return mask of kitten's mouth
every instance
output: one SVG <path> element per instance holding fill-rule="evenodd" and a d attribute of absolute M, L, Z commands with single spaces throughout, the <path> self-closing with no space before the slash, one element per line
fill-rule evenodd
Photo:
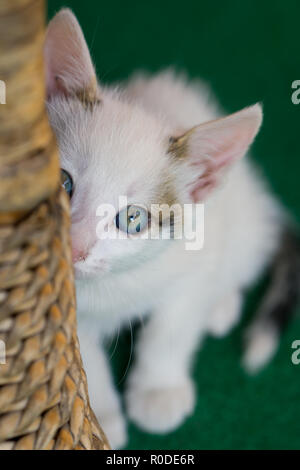
<path fill-rule="evenodd" d="M 77 279 L 86 279 L 95 277 L 103 274 L 108 271 L 108 266 L 106 260 L 90 260 L 86 257 L 79 260 L 79 258 L 74 264 L 73 262 L 75 277 Z"/>

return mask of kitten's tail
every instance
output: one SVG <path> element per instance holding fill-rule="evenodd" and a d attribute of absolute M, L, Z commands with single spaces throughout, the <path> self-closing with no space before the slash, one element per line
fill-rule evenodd
<path fill-rule="evenodd" d="M 278 346 L 280 335 L 295 312 L 299 300 L 300 288 L 300 239 L 298 235 L 290 230 L 286 229 L 282 237 L 282 241 L 278 252 L 271 268 L 271 281 L 260 308 L 254 321 L 246 333 L 246 349 L 243 361 L 245 368 L 250 372 L 255 372 L 263 366 L 274 354 Z"/>

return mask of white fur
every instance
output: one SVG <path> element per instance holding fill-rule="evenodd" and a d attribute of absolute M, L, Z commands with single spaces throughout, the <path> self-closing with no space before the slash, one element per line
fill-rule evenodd
<path fill-rule="evenodd" d="M 210 317 L 209 323 L 209 327 L 208 331 L 216 337 L 220 337 L 226 335 L 236 324 L 240 318 L 242 302 L 242 295 L 240 291 L 233 291 L 221 299 L 219 303 L 214 309 Z"/>
<path fill-rule="evenodd" d="M 260 325 L 254 328 L 250 328 L 247 332 L 247 346 L 246 351 L 243 358 L 243 364 L 248 373 L 254 373 L 260 370 L 270 359 L 274 354 L 277 348 L 278 344 L 278 339 L 279 334 L 270 324 L 267 328 Z"/>
<path fill-rule="evenodd" d="M 125 423 L 104 355 L 98 343 L 100 337 L 117 332 L 122 326 L 152 313 L 141 330 L 136 350 L 136 360 L 127 382 L 126 403 L 129 416 L 144 429 L 155 432 L 166 432 L 176 427 L 194 410 L 195 394 L 190 375 L 193 354 L 208 331 L 218 335 L 225 334 L 239 318 L 242 291 L 259 275 L 277 248 L 280 229 L 281 215 L 276 203 L 258 174 L 247 159 L 236 161 L 220 179 L 218 187 L 205 199 L 205 243 L 201 251 L 186 251 L 185 240 L 96 240 L 96 207 L 102 203 L 110 203 L 117 207 L 118 195 L 127 195 L 130 203 L 148 205 L 157 201 L 162 174 L 172 175 L 178 201 L 183 204 L 192 201 L 186 184 L 192 170 L 187 164 L 174 162 L 167 153 L 169 137 L 217 117 L 219 113 L 215 102 L 211 101 L 206 87 L 200 82 L 191 83 L 169 70 L 152 77 L 138 75 L 118 90 L 100 88 L 101 104 L 92 111 L 86 111 L 80 102 L 57 95 L 52 97 L 48 105 L 51 123 L 58 139 L 62 167 L 72 174 L 75 188 L 71 203 L 72 225 L 72 237 L 74 245 L 88 253 L 86 259 L 75 263 L 80 342 L 87 373 L 92 403 L 97 415 L 103 420 L 113 446 L 120 447 L 126 443 Z M 261 118 L 259 108 L 252 108 L 232 120 L 240 126 L 243 118 L 253 135 L 234 151 L 244 152 L 254 136 Z M 198 133 L 193 142 L 203 141 L 204 137 Z M 214 142 L 209 141 L 207 149 L 213 151 Z M 112 220 L 109 228 L 112 232 L 116 229 Z M 225 139 L 228 133 L 225 123 Z M 219 148 L 216 142 L 216 156 Z"/>

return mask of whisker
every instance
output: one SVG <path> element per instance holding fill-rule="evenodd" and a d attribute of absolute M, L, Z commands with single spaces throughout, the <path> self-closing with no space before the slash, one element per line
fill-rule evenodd
<path fill-rule="evenodd" d="M 113 357 L 116 351 L 119 339 L 120 333 L 120 326 L 119 324 L 118 329 L 117 337 L 116 339 L 114 348 L 111 354 L 109 359 L 111 360 Z"/>
<path fill-rule="evenodd" d="M 115 337 L 114 335 L 110 335 L 109 338 L 109 340 L 105 341 L 106 346 L 109 351 L 113 343 Z"/>
<path fill-rule="evenodd" d="M 94 31 L 91 43 L 90 50 L 92 52 L 96 36 L 99 25 L 100 17 L 100 15 L 98 15 L 95 28 Z"/>
<path fill-rule="evenodd" d="M 130 353 L 126 368 L 126 369 L 121 379 L 118 383 L 117 385 L 119 386 L 122 383 L 126 376 L 129 369 L 129 367 L 131 363 L 133 352 L 133 334 L 131 322 L 129 319 L 130 330 L 131 342 Z"/>

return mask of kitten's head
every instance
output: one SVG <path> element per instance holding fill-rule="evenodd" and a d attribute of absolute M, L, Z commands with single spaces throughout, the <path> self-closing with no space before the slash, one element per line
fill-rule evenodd
<path fill-rule="evenodd" d="M 261 111 L 258 104 L 226 118 L 203 124 L 179 133 L 167 122 L 147 112 L 141 107 L 127 100 L 123 93 L 107 90 L 98 85 L 94 69 L 86 43 L 78 22 L 70 10 L 64 9 L 59 12 L 49 25 L 45 43 L 45 56 L 47 91 L 47 106 L 51 125 L 57 137 L 65 187 L 71 196 L 72 244 L 75 272 L 78 277 L 87 277 L 126 270 L 145 262 L 169 247 L 173 240 L 151 239 L 150 232 L 169 232 L 170 228 L 153 208 L 153 204 L 165 204 L 169 205 L 202 202 L 215 187 L 221 178 L 225 168 L 244 155 L 257 132 L 261 122 Z"/>

